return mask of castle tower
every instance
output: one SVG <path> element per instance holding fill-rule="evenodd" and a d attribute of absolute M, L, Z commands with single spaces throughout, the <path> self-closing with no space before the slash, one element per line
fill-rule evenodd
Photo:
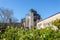
<path fill-rule="evenodd" d="M 26 27 L 31 28 L 32 26 L 36 26 L 37 21 L 41 19 L 41 16 L 38 14 L 36 13 L 38 12 L 33 9 L 30 9 L 29 15 L 28 13 L 26 16 Z"/>

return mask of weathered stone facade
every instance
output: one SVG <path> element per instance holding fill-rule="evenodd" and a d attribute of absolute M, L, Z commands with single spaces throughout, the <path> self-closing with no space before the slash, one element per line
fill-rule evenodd
<path fill-rule="evenodd" d="M 38 14 L 36 13 L 38 12 L 33 9 L 30 9 L 30 13 L 26 15 L 26 27 L 32 28 L 30 27 L 35 26 L 36 26 L 38 20 L 39 21 L 41 18 L 42 17 Z"/>
<path fill-rule="evenodd" d="M 31 26 L 36 26 L 37 22 L 41 19 L 41 16 L 37 13 L 38 12 L 33 9 L 30 9 L 30 11 L 28 14 L 27 13 L 23 23 L 24 25 L 24 27 L 29 28 L 33 27 Z"/>
<path fill-rule="evenodd" d="M 57 19 L 60 19 L 60 12 L 59 12 L 55 14 L 45 19 L 44 19 L 37 23 L 37 27 L 38 29 L 43 28 L 47 26 L 53 21 Z"/>

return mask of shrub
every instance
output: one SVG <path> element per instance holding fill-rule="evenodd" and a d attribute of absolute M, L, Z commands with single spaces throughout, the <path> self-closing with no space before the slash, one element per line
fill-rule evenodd
<path fill-rule="evenodd" d="M 56 26 L 60 29 L 60 19 L 56 19 L 56 20 L 51 23 Z"/>
<path fill-rule="evenodd" d="M 3 40 L 59 40 L 60 38 L 60 30 L 52 30 L 51 28 L 47 27 L 43 29 L 36 29 L 32 28 L 28 30 L 24 29 L 15 28 L 11 27 L 7 27 L 5 32 L 2 34 L 2 32 L 0 32 L 0 39 Z"/>

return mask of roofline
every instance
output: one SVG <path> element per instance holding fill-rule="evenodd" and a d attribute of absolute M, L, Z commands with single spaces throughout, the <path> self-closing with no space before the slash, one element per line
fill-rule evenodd
<path fill-rule="evenodd" d="M 54 14 L 40 21 L 40 22 L 49 18 L 55 15 L 60 14 L 60 12 L 58 12 Z"/>

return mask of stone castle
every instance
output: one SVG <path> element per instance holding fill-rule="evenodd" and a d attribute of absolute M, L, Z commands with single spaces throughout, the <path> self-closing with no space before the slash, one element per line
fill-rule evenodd
<path fill-rule="evenodd" d="M 30 9 L 30 10 L 29 14 L 26 14 L 26 16 L 23 20 L 22 18 L 22 22 L 24 26 L 24 27 L 29 28 L 33 27 L 31 26 L 36 26 L 37 29 L 43 28 L 49 25 L 51 25 L 51 22 L 57 19 L 60 19 L 60 12 L 57 13 L 53 15 L 48 17 L 49 18 L 44 19 L 40 18 L 42 17 L 37 13 L 38 12 L 33 9 Z"/>
<path fill-rule="evenodd" d="M 21 20 L 23 21 L 21 21 L 24 26 L 24 27 L 29 28 L 33 27 L 31 26 L 36 26 L 37 22 L 38 22 L 42 19 L 41 16 L 37 13 L 38 12 L 33 9 L 30 9 L 30 11 L 27 15 L 26 13 L 26 17 Z"/>

